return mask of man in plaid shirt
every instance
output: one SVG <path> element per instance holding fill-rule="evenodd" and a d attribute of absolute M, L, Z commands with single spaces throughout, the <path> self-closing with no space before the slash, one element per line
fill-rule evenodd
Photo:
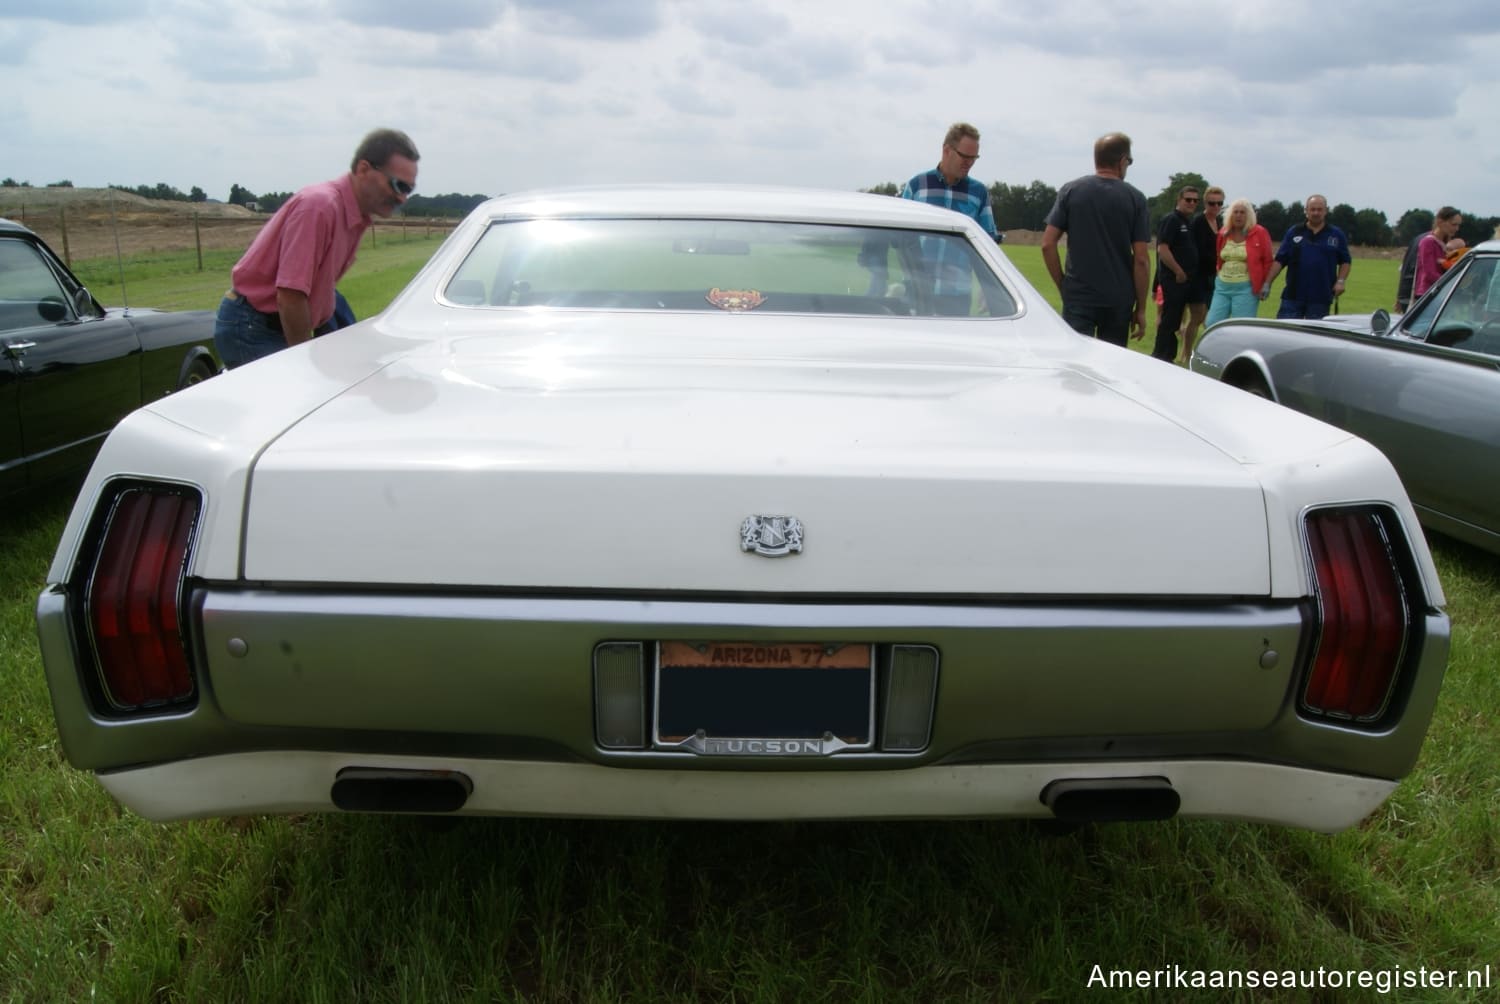
<path fill-rule="evenodd" d="M 964 214 L 973 219 L 998 242 L 1004 240 L 997 230 L 987 187 L 968 175 L 979 154 L 979 131 L 972 125 L 961 121 L 951 126 L 944 138 L 940 162 L 936 168 L 912 178 L 902 190 L 901 197 L 944 207 Z M 970 313 L 970 264 L 966 261 L 949 260 L 960 245 L 946 240 L 924 242 L 924 255 L 934 270 L 935 294 L 948 305 L 944 311 L 966 315 Z"/>

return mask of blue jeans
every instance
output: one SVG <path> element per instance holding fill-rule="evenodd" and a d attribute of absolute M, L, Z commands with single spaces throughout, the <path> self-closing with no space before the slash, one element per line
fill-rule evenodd
<path fill-rule="evenodd" d="M 217 313 L 214 334 L 215 346 L 226 367 L 233 368 L 287 348 L 288 344 L 282 332 L 271 327 L 263 315 L 242 298 L 232 299 L 225 297 L 220 304 Z"/>
<path fill-rule="evenodd" d="M 1283 297 L 1276 315 L 1278 319 L 1320 319 L 1326 316 L 1330 311 L 1331 303 L 1296 300 L 1289 300 Z"/>
<path fill-rule="evenodd" d="M 1094 306 L 1072 306 L 1065 302 L 1061 318 L 1078 333 L 1123 347 L 1127 346 L 1130 326 L 1133 319 L 1133 305 L 1118 307 Z"/>
<path fill-rule="evenodd" d="M 1228 283 L 1216 277 L 1213 296 L 1204 323 L 1205 328 L 1230 317 L 1236 318 L 1256 316 L 1259 301 L 1253 292 L 1251 283 L 1247 281 L 1236 283 Z"/>

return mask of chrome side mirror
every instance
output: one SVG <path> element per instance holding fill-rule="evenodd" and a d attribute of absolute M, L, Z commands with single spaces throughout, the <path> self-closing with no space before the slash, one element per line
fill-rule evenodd
<path fill-rule="evenodd" d="M 1383 335 L 1389 330 L 1391 321 L 1389 312 L 1383 308 L 1377 308 L 1371 316 L 1370 323 L 1371 332 L 1378 336 Z"/>

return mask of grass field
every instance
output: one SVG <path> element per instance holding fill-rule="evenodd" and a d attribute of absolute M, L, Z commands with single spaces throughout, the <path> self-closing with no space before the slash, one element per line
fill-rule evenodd
<path fill-rule="evenodd" d="M 1207 822 L 1096 826 L 1062 838 L 1016 823 L 690 824 L 321 816 L 153 824 L 121 811 L 90 777 L 67 766 L 60 753 L 37 652 L 31 611 L 71 498 L 64 489 L 8 508 L 0 527 L 0 757 L 0 999 L 19 1001 L 963 1001 L 1092 1000 L 1485 1001 L 1500 993 L 1500 784 L 1500 560 L 1442 538 L 1433 541 L 1454 624 L 1453 659 L 1421 763 L 1385 807 L 1358 829 L 1334 836 Z M 1303 972 L 1323 988 L 1114 992 L 1089 985 L 1114 970 L 1171 970 Z M 201 274 L 181 257 L 126 263 L 131 302 L 212 308 L 233 255 Z M 367 248 L 343 287 L 362 317 L 376 311 L 435 248 L 436 240 Z M 1356 262 L 1345 310 L 1385 306 L 1395 285 L 1394 264 Z M 1493 989 L 1435 987 L 1427 970 L 1486 970 Z M 1052 292 L 1035 247 L 1006 250 L 1044 293 Z M 81 267 L 99 298 L 113 303 L 108 263 Z M 1347 989 L 1361 970 L 1399 990 Z"/>

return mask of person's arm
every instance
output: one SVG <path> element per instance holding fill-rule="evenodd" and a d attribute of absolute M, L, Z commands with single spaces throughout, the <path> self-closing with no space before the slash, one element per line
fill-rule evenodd
<path fill-rule="evenodd" d="M 1149 270 L 1149 258 L 1148 243 L 1144 241 L 1132 242 L 1134 261 L 1134 278 L 1136 293 L 1136 300 L 1133 315 L 1134 333 L 1129 337 L 1138 340 L 1145 336 L 1145 322 L 1146 304 L 1148 300 Z"/>
<path fill-rule="evenodd" d="M 1004 237 L 998 230 L 991 203 L 986 190 L 983 200 L 978 220 L 982 228 L 998 243 L 1003 243 Z"/>
<path fill-rule="evenodd" d="M 283 335 L 289 346 L 308 341 L 313 336 L 313 324 L 307 295 L 297 290 L 277 287 L 277 309 L 280 316 Z"/>
<path fill-rule="evenodd" d="M 1049 224 L 1045 228 L 1041 244 L 1042 256 L 1048 272 L 1061 295 L 1063 290 L 1063 271 L 1058 248 L 1058 243 L 1062 233 L 1058 227 Z"/>
<path fill-rule="evenodd" d="M 1332 291 L 1332 295 L 1336 298 L 1344 292 L 1346 287 L 1347 278 L 1351 269 L 1351 262 L 1344 262 L 1339 264 L 1335 281 Z"/>
<path fill-rule="evenodd" d="M 1246 236 L 1247 269 L 1252 280 L 1252 295 L 1258 300 L 1264 300 L 1269 291 L 1272 274 L 1271 269 L 1275 263 L 1272 256 L 1269 233 L 1258 223 Z M 1258 270 L 1262 277 L 1259 287 L 1254 284 L 1254 276 Z"/>
<path fill-rule="evenodd" d="M 1348 249 L 1349 247 L 1347 236 L 1335 228 L 1336 233 L 1340 238 L 1338 246 L 1339 262 L 1332 294 L 1335 300 L 1345 291 L 1346 283 L 1352 267 L 1352 259 Z"/>
<path fill-rule="evenodd" d="M 1273 260 L 1267 272 L 1265 283 L 1260 293 L 1260 299 L 1265 300 L 1269 295 L 1272 283 L 1282 270 L 1283 266 L 1281 262 L 1273 259 Z"/>
<path fill-rule="evenodd" d="M 1185 270 L 1179 265 L 1167 244 L 1161 241 L 1157 241 L 1156 248 L 1158 263 L 1172 273 L 1179 284 L 1186 282 L 1188 277 Z"/>

